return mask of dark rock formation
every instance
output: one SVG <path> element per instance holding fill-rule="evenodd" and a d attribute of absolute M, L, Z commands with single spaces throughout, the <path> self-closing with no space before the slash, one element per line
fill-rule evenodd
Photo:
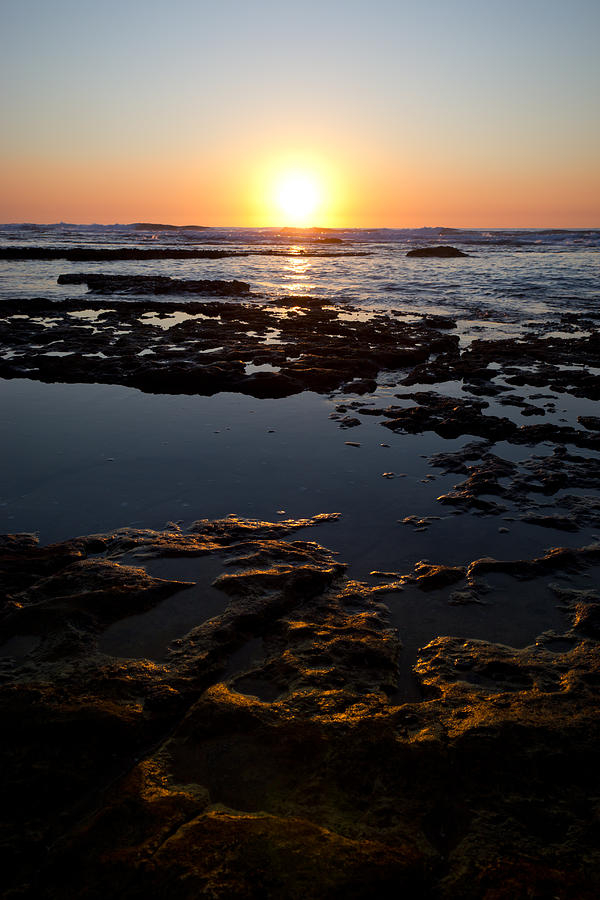
<path fill-rule="evenodd" d="M 235 280 L 231 281 L 217 280 L 187 280 L 175 279 L 165 276 L 139 276 L 71 273 L 60 275 L 57 280 L 59 284 L 86 284 L 92 292 L 105 294 L 122 293 L 145 294 L 179 294 L 184 293 L 225 295 L 226 296 L 245 294 L 250 291 L 250 287 L 247 283 Z"/>
<path fill-rule="evenodd" d="M 600 729 L 599 597 L 593 589 L 553 586 L 556 601 L 566 607 L 564 634 L 547 635 L 523 649 L 457 637 L 436 637 L 418 652 L 415 668 L 423 699 L 404 702 L 396 690 L 401 643 L 379 598 L 398 588 L 394 582 L 372 588 L 348 579 L 334 555 L 314 542 L 292 539 L 293 532 L 331 517 L 304 520 L 266 523 L 235 519 L 199 521 L 189 533 L 127 529 L 40 548 L 31 535 L 13 535 L 0 540 L 0 569 L 7 594 L 0 622 L 0 778 L 4 802 L 0 838 L 5 896 L 53 900 L 99 900 L 116 895 L 141 900 L 159 894 L 169 900 L 188 900 L 200 896 L 224 898 L 356 898 L 435 897 L 441 900 L 557 896 L 571 900 L 593 900 L 600 890 L 600 856 L 593 823 L 599 786 L 597 751 Z M 229 600 L 221 613 L 178 638 L 161 660 L 116 657 L 97 650 L 107 626 L 190 585 L 151 577 L 139 566 L 155 557 L 202 556 L 221 553 L 226 571 L 214 583 Z M 578 550 L 557 549 L 536 560 L 480 560 L 465 568 L 420 564 L 415 576 L 436 581 L 420 586 L 443 591 L 460 578 L 470 578 L 469 602 L 476 602 L 479 574 L 497 571 L 528 579 L 599 563 L 599 545 Z"/>
<path fill-rule="evenodd" d="M 84 280 L 100 292 L 117 290 L 117 295 L 68 301 L 30 300 L 3 303 L 4 320 L 0 324 L 0 350 L 11 357 L 0 361 L 1 377 L 25 377 L 48 381 L 123 383 L 151 392 L 213 394 L 219 391 L 237 391 L 260 397 L 283 397 L 306 389 L 327 392 L 347 385 L 350 392 L 360 392 L 375 388 L 378 372 L 391 367 L 408 367 L 426 359 L 440 346 L 456 346 L 457 338 L 419 323 L 403 323 L 380 315 L 364 321 L 344 321 L 340 316 L 348 307 L 333 307 L 313 298 L 293 298 L 293 307 L 220 302 L 209 299 L 142 299 L 133 303 L 122 298 L 123 293 L 155 290 L 177 292 L 190 286 L 201 291 L 214 290 L 226 294 L 246 288 L 241 282 L 178 282 L 167 279 L 77 275 L 62 277 L 67 282 Z M 245 363 L 273 366 L 273 371 L 246 374 Z"/>
<path fill-rule="evenodd" d="M 594 416 L 581 416 L 581 415 L 577 417 L 577 421 L 587 429 L 595 431 L 600 431 L 600 417 Z"/>
<path fill-rule="evenodd" d="M 348 256 L 359 257 L 371 255 L 370 251 L 346 249 L 342 250 L 324 250 L 313 247 L 305 248 L 256 248 L 247 250 L 168 247 L 117 247 L 103 248 L 81 247 L 60 247 L 22 246 L 20 247 L 0 247 L 0 259 L 17 260 L 63 259 L 77 262 L 93 261 L 146 260 L 169 259 L 206 259 L 255 256 L 284 256 L 329 257 Z"/>
<path fill-rule="evenodd" d="M 187 225 L 179 226 L 170 224 L 154 223 L 140 222 L 142 223 L 134 223 L 133 226 L 136 231 L 171 231 L 200 230 L 207 230 L 209 226 L 195 225 Z"/>
<path fill-rule="evenodd" d="M 177 259 L 209 259 L 249 255 L 242 251 L 203 249 L 171 248 L 141 248 L 137 247 L 95 248 L 82 247 L 76 248 L 20 247 L 0 247 L 0 259 L 17 260 L 62 259 L 81 262 L 88 261 L 115 261 L 138 260 Z"/>
<path fill-rule="evenodd" d="M 464 435 L 474 435 L 492 442 L 505 440 L 515 444 L 533 445 L 548 441 L 571 443 L 576 446 L 600 449 L 600 436 L 595 433 L 591 434 L 571 427 L 548 424 L 525 425 L 519 426 L 507 417 L 484 415 L 481 411 L 490 405 L 487 401 L 449 397 L 431 392 L 419 392 L 412 394 L 396 395 L 402 399 L 415 399 L 419 405 L 408 407 L 394 406 L 370 411 L 386 417 L 382 424 L 393 431 L 411 433 L 419 433 L 430 430 L 445 438 L 454 438 Z"/>
<path fill-rule="evenodd" d="M 446 245 L 440 245 L 414 249 L 407 252 L 407 257 L 420 258 L 450 258 L 467 257 L 467 254 L 457 248 Z"/>
<path fill-rule="evenodd" d="M 456 452 L 434 454 L 429 460 L 432 465 L 443 469 L 445 474 L 456 473 L 467 475 L 466 480 L 456 484 L 451 491 L 438 497 L 438 501 L 462 510 L 496 514 L 506 511 L 506 507 L 489 499 L 490 495 L 495 495 L 512 504 L 523 513 L 520 517 L 522 522 L 563 531 L 576 531 L 585 526 L 600 527 L 600 500 L 595 496 L 561 494 L 549 504 L 536 502 L 535 497 L 550 497 L 567 487 L 588 490 L 597 488 L 600 471 L 600 461 L 593 457 L 580 456 L 567 452 L 564 446 L 555 446 L 553 453 L 535 454 L 517 463 L 502 458 L 490 452 L 492 442 L 472 442 Z M 558 430 L 556 437 L 559 441 L 563 437 Z"/>

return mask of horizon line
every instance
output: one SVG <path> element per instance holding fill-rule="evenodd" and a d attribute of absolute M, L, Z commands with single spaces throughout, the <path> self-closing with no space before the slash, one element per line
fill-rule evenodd
<path fill-rule="evenodd" d="M 478 230 L 500 231 L 509 230 L 517 231 L 572 230 L 600 230 L 600 223 L 596 225 L 564 225 L 560 224 L 552 225 L 525 226 L 507 225 L 466 225 L 462 226 L 442 224 L 430 225 L 348 225 L 343 226 L 307 225 L 242 225 L 238 224 L 218 225 L 180 224 L 165 222 L 150 222 L 143 220 L 127 222 L 75 222 L 59 220 L 61 221 L 43 222 L 26 221 L 16 222 L 0 222 L 0 227 L 36 226 L 41 227 L 48 226 L 99 227 L 128 227 L 146 224 L 150 226 L 187 230 L 204 230 L 233 228 L 254 229 L 265 229 L 303 231 L 318 230 L 326 231 L 359 230 L 401 230 L 440 229 L 445 228 L 459 231 Z"/>

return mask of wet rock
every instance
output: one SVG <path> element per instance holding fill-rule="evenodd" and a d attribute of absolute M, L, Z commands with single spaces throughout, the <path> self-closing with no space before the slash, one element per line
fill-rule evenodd
<path fill-rule="evenodd" d="M 444 470 L 445 474 L 452 473 L 468 474 L 468 478 L 438 498 L 439 502 L 452 505 L 463 511 L 473 510 L 491 514 L 502 513 L 507 507 L 485 498 L 496 494 L 523 510 L 521 519 L 529 523 L 571 531 L 576 531 L 583 526 L 600 524 L 600 503 L 595 496 L 561 495 L 551 505 L 533 505 L 531 494 L 553 495 L 568 486 L 591 490 L 597 486 L 600 464 L 594 457 L 585 457 L 570 453 L 562 446 L 557 446 L 549 455 L 535 454 L 517 463 L 503 459 L 488 451 L 492 443 L 471 442 L 459 451 L 434 454 L 430 459 L 431 464 Z M 471 460 L 479 460 L 477 465 L 468 465 Z"/>
<path fill-rule="evenodd" d="M 587 429 L 594 431 L 600 431 L 600 417 L 592 416 L 578 416 L 577 421 Z"/>
<path fill-rule="evenodd" d="M 415 581 L 419 588 L 427 591 L 441 588 L 455 583 L 464 580 L 466 576 L 466 568 L 455 566 L 435 565 L 425 561 L 421 561 L 415 565 L 413 575 L 411 579 Z"/>
<path fill-rule="evenodd" d="M 516 406 L 521 408 L 521 415 L 526 416 L 531 416 L 535 415 L 544 416 L 546 411 L 543 407 L 539 407 L 532 404 L 515 395 L 506 395 L 500 397 L 498 401 L 502 406 Z"/>
<path fill-rule="evenodd" d="M 349 579 L 331 551 L 311 541 L 287 539 L 295 530 L 330 520 L 329 515 L 270 523 L 232 518 L 198 521 L 191 532 L 126 529 L 41 549 L 28 535 L 3 541 L 12 584 L 25 585 L 18 602 L 31 616 L 51 601 L 55 617 L 25 661 L 0 659 L 0 709 L 4 738 L 0 752 L 0 778 L 4 799 L 1 837 L 4 885 L 15 897 L 102 900 L 118 885 L 134 900 L 157 894 L 168 898 L 217 897 L 396 897 L 399 892 L 422 897 L 545 896 L 592 898 L 600 888 L 597 838 L 590 826 L 599 789 L 597 759 L 600 716 L 597 598 L 595 590 L 559 595 L 573 626 L 566 636 L 521 649 L 458 637 L 438 637 L 419 651 L 414 670 L 426 702 L 405 702 L 395 698 L 402 645 L 379 598 L 399 587 L 401 572 L 378 573 L 388 583 L 371 587 Z M 126 615 L 151 588 L 151 578 L 127 562 L 160 555 L 196 555 L 208 552 L 221 554 L 226 573 L 217 580 L 230 599 L 223 613 L 202 623 L 174 644 L 164 663 L 107 657 L 94 648 L 102 614 Z M 513 572 L 532 577 L 598 563 L 597 545 L 574 550 L 558 549 L 537 560 L 520 560 Z M 421 562 L 414 576 L 445 587 L 465 576 L 465 569 Z M 53 572 L 40 578 L 17 571 L 41 560 L 56 556 Z M 65 639 L 76 631 L 88 637 L 85 654 Z M 106 603 L 115 590 L 123 602 Z M 481 560 L 468 571 L 487 569 Z M 84 556 L 69 560 L 76 547 Z"/>
<path fill-rule="evenodd" d="M 570 589 L 555 583 L 549 586 L 563 604 L 567 605 L 572 621 L 573 630 L 596 639 L 600 638 L 600 596 L 595 589 Z"/>
<path fill-rule="evenodd" d="M 403 384 L 428 383 L 463 379 L 474 386 L 476 393 L 486 393 L 486 385 L 492 385 L 491 392 L 497 393 L 497 386 L 492 383 L 496 377 L 503 377 L 509 384 L 548 387 L 555 391 L 568 392 L 576 396 L 596 399 L 600 398 L 600 378 L 589 373 L 587 367 L 595 366 L 598 356 L 598 340 L 596 332 L 592 331 L 589 335 L 579 338 L 546 338 L 530 335 L 515 339 L 487 340 L 475 340 L 461 352 L 448 352 L 434 360 L 416 367 L 404 380 Z M 489 368 L 493 362 L 494 369 Z"/>
<path fill-rule="evenodd" d="M 356 427 L 362 424 L 359 419 L 351 416 L 343 416 L 339 421 L 339 427 L 344 429 Z"/>
<path fill-rule="evenodd" d="M 96 293 L 113 294 L 113 293 L 156 294 L 191 293 L 229 295 L 244 294 L 250 292 L 250 287 L 247 283 L 235 280 L 231 281 L 215 280 L 187 280 L 175 279 L 165 276 L 150 276 L 108 275 L 97 273 L 87 274 L 69 273 L 59 275 L 57 280 L 58 284 L 86 284 L 90 290 Z"/>
<path fill-rule="evenodd" d="M 436 315 L 424 315 L 422 318 L 422 324 L 428 327 L 442 330 L 449 329 L 453 329 L 457 327 L 456 320 L 448 316 Z"/>
<path fill-rule="evenodd" d="M 349 249 L 345 247 L 342 251 L 326 251 L 319 249 L 303 248 L 299 251 L 287 248 L 256 248 L 245 250 L 224 250 L 163 247 L 159 248 L 125 247 L 94 248 L 88 247 L 60 247 L 22 246 L 20 247 L 0 247 L 0 259 L 17 260 L 62 259 L 79 262 L 94 261 L 117 261 L 171 259 L 210 259 L 231 257 L 264 256 L 298 256 L 317 257 L 352 256 L 358 257 L 371 255 L 369 251 Z M 332 239 L 318 243 L 339 243 Z"/>
<path fill-rule="evenodd" d="M 447 245 L 441 245 L 432 247 L 418 248 L 408 251 L 406 256 L 416 258 L 448 258 L 467 257 L 468 255 L 457 248 Z"/>
<path fill-rule="evenodd" d="M 231 383 L 231 390 L 259 398 L 273 398 L 290 396 L 300 392 L 304 389 L 301 382 L 282 373 L 256 372 L 239 378 Z"/>
<path fill-rule="evenodd" d="M 488 557 L 471 562 L 467 570 L 467 577 L 471 580 L 475 577 L 488 572 L 498 572 L 510 574 L 520 578 L 532 578 L 557 570 L 576 571 L 586 567 L 600 558 L 600 544 L 594 543 L 581 548 L 575 549 L 560 547 L 551 549 L 542 556 L 529 560 L 499 560 Z"/>
<path fill-rule="evenodd" d="M 377 387 L 377 383 L 375 379 L 357 379 L 347 384 L 342 387 L 342 392 L 350 394 L 359 394 L 373 393 Z"/>
<path fill-rule="evenodd" d="M 374 389 L 376 376 L 382 369 L 413 366 L 444 346 L 454 346 L 459 339 L 421 324 L 399 322 L 393 317 L 375 316 L 365 321 L 346 321 L 340 317 L 345 307 L 331 305 L 319 298 L 293 298 L 296 308 L 193 298 L 193 292 L 184 300 L 152 299 L 152 292 L 215 291 L 217 296 L 246 291 L 242 283 L 178 281 L 166 278 L 89 275 L 72 275 L 66 281 L 85 280 L 106 297 L 55 302 L 48 300 L 7 301 L 2 308 L 7 319 L 0 324 L 0 350 L 12 356 L 0 362 L 3 377 L 32 377 L 45 381 L 121 383 L 151 392 L 201 394 L 210 395 L 220 391 L 239 391 L 256 396 L 285 396 L 307 389 L 326 393 L 340 388 L 356 394 Z M 245 373 L 246 364 L 277 366 L 279 372 Z M 121 299 L 122 293 L 136 293 L 136 304 Z M 48 356 L 47 346 L 53 354 L 58 346 L 65 356 Z M 88 313 L 96 312 L 91 326 Z M 77 316 L 85 308 L 86 317 Z"/>
<path fill-rule="evenodd" d="M 247 252 L 237 251 L 206 249 L 163 248 L 118 247 L 102 248 L 81 247 L 77 248 L 19 247 L 0 247 L 0 259 L 17 260 L 62 259 L 79 262 L 96 261 L 154 260 L 161 259 L 210 259 L 234 256 L 248 256 Z"/>
<path fill-rule="evenodd" d="M 412 525 L 416 530 L 421 531 L 427 530 L 432 521 L 439 519 L 441 517 L 435 516 L 420 517 L 416 515 L 409 515 L 400 520 L 402 524 Z"/>
<path fill-rule="evenodd" d="M 431 392 L 422 392 L 399 396 L 417 400 L 419 405 L 411 407 L 388 407 L 384 412 L 388 419 L 381 424 L 392 430 L 416 433 L 431 430 L 446 438 L 455 438 L 465 434 L 476 435 L 492 440 L 506 440 L 516 432 L 518 427 L 508 419 L 482 415 L 482 410 L 488 406 L 487 401 L 465 400 L 435 394 Z"/>

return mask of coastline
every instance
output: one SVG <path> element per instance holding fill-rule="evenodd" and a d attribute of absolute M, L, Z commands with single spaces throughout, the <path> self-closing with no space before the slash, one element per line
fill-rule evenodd
<path fill-rule="evenodd" d="M 40 545 L 25 533 L 3 541 L 1 561 L 8 589 L 2 624 L 0 704 L 11 742 L 2 766 L 10 806 L 5 847 L 14 889 L 23 897 L 101 897 L 118 878 L 134 898 L 160 888 L 168 897 L 355 896 L 503 897 L 527 890 L 574 898 L 595 896 L 600 882 L 591 822 L 597 789 L 598 617 L 600 420 L 594 415 L 599 392 L 597 318 L 563 315 L 514 336 L 468 331 L 451 315 L 374 312 L 309 296 L 283 301 L 96 296 L 65 302 L 15 300 L 4 309 L 2 388 L 13 439 L 6 444 L 7 532 L 43 531 Z"/>

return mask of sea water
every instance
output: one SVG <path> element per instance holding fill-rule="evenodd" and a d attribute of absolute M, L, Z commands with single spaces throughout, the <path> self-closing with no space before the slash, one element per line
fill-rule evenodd
<path fill-rule="evenodd" d="M 584 313 L 594 310 L 598 297 L 600 229 L 562 230 L 471 230 L 444 228 L 398 229 L 333 229 L 215 228 L 166 230 L 140 229 L 136 225 L 87 226 L 64 224 L 52 225 L 0 225 L 0 247 L 61 247 L 220 250 L 234 255 L 213 259 L 172 259 L 87 262 L 70 262 L 63 259 L 0 261 L 0 305 L 3 298 L 49 297 L 57 299 L 79 297 L 86 293 L 85 286 L 57 285 L 59 274 L 81 272 L 142 275 L 165 275 L 181 279 L 238 279 L 249 283 L 252 293 L 249 299 L 262 302 L 290 295 L 312 295 L 371 309 L 448 313 L 462 318 L 491 316 L 513 327 L 524 321 L 546 320 L 563 312 Z M 451 244 L 469 255 L 463 258 L 410 258 L 405 255 L 412 248 Z"/>

